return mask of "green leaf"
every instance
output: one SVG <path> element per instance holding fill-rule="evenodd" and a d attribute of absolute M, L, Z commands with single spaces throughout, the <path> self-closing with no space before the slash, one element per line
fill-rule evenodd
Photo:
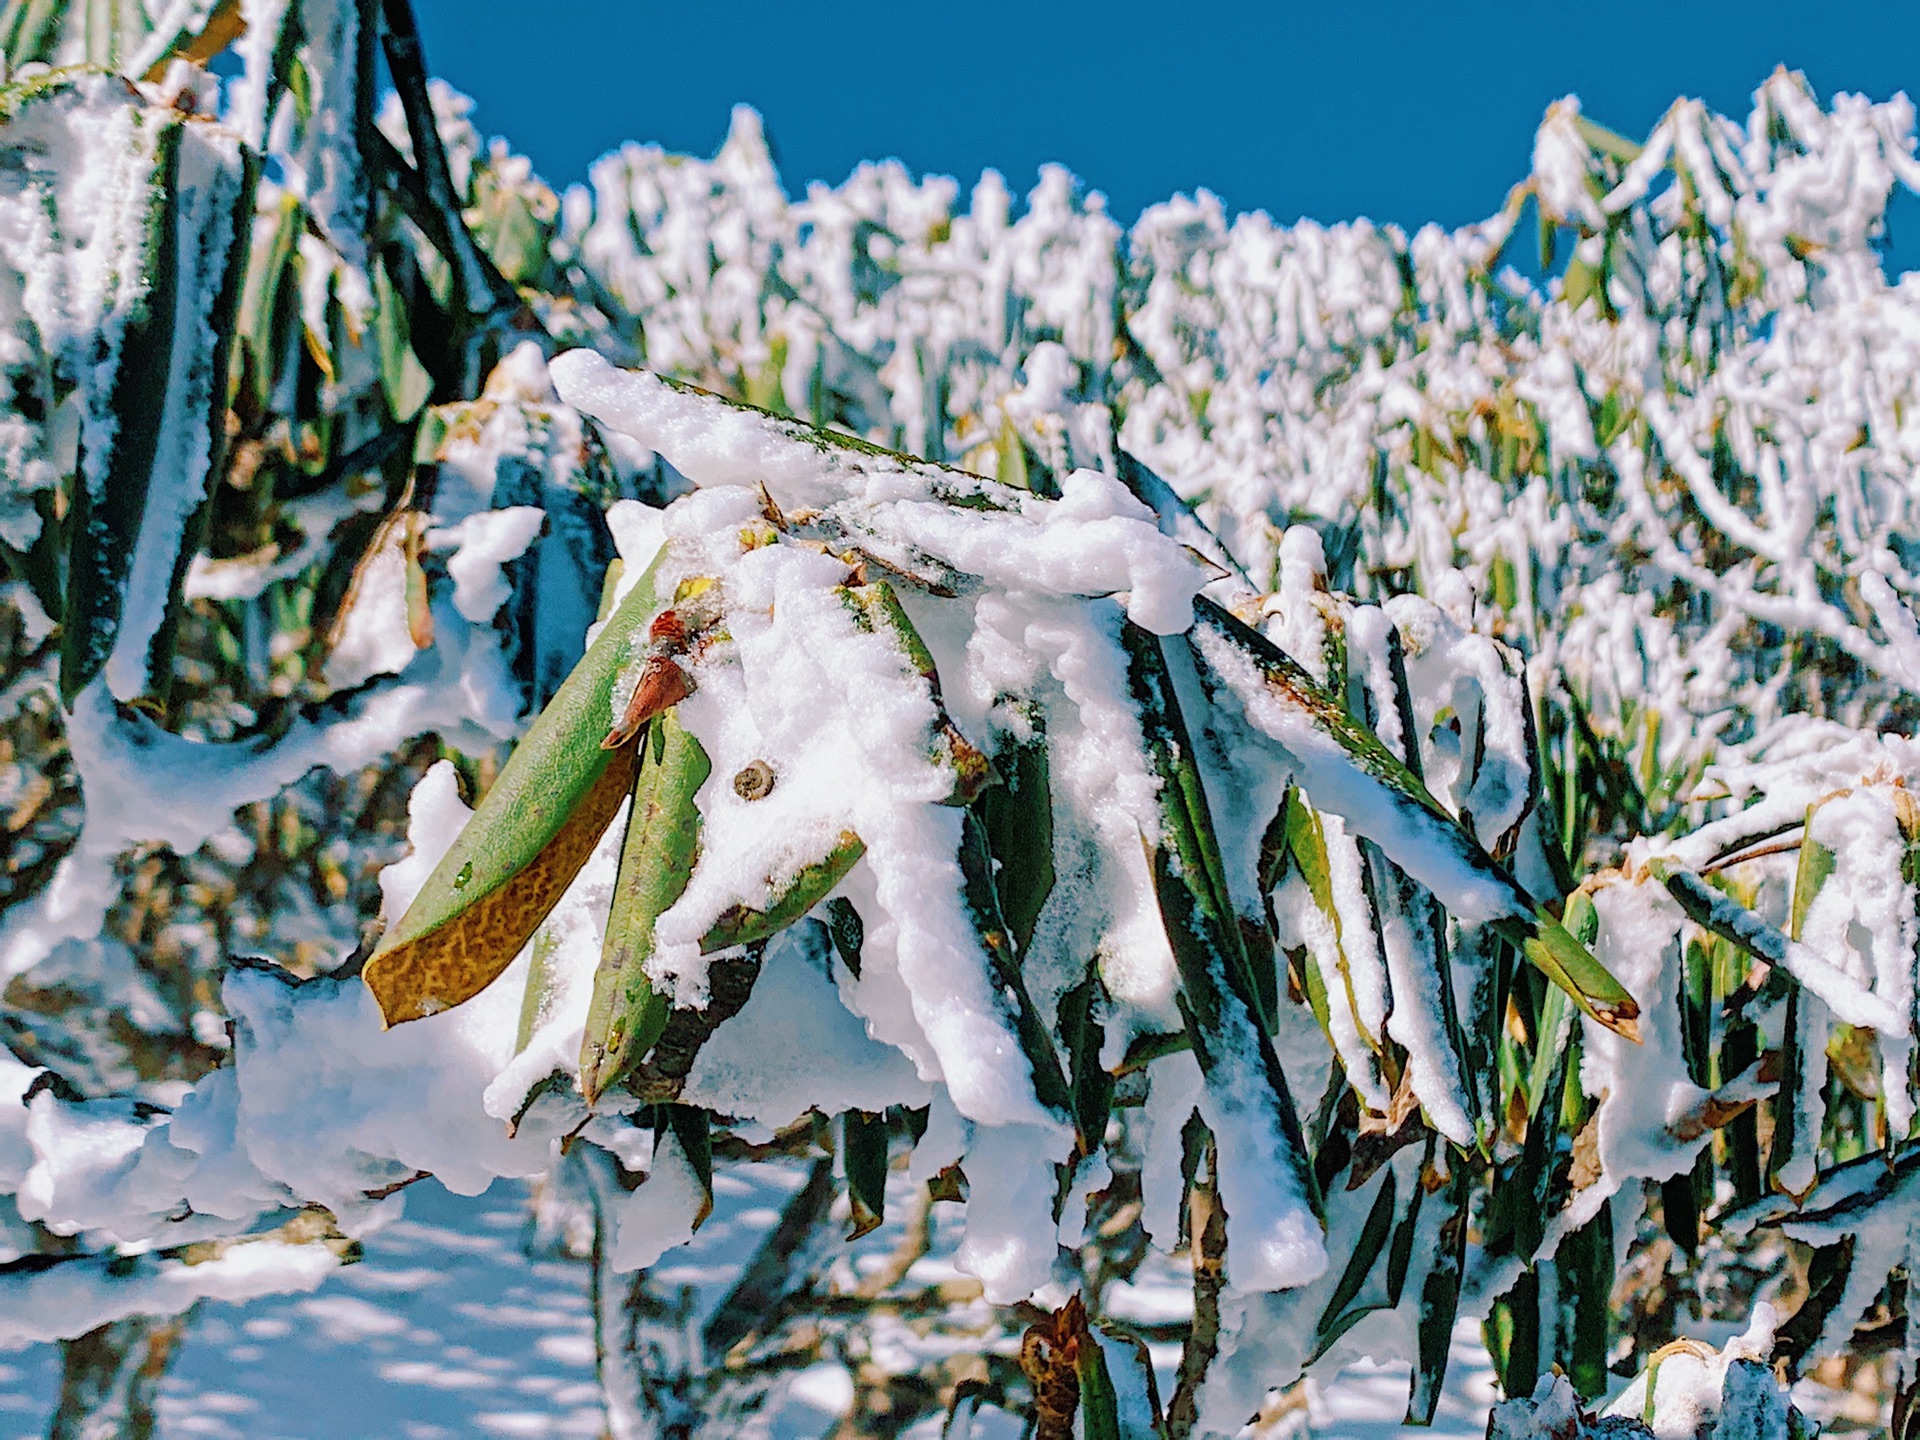
<path fill-rule="evenodd" d="M 1321 1200 L 1287 1082 L 1261 1011 L 1242 935 L 1225 883 L 1204 790 L 1160 638 L 1126 622 L 1120 627 L 1131 691 L 1141 710 L 1143 735 L 1149 767 L 1158 780 L 1163 836 L 1147 854 L 1163 924 L 1182 981 L 1178 1000 L 1192 1048 L 1207 1084 L 1220 1084 L 1222 1062 L 1229 1056 L 1248 1058 L 1266 1082 L 1260 1097 L 1285 1153 L 1270 1158 L 1291 1174 L 1299 1192 L 1319 1214 Z"/>
<path fill-rule="evenodd" d="M 391 280 L 384 259 L 375 262 L 373 280 L 376 303 L 374 315 L 374 339 L 379 361 L 381 382 L 391 415 L 403 422 L 418 414 L 431 396 L 434 381 L 412 349 L 410 319 L 405 302 Z"/>
<path fill-rule="evenodd" d="M 1798 1375 L 1801 1362 L 1817 1343 L 1833 1312 L 1844 1300 L 1854 1264 L 1855 1237 L 1849 1235 L 1815 1250 L 1808 1265 L 1807 1284 L 1808 1294 L 1793 1314 L 1780 1328 L 1776 1335 L 1774 1358 L 1785 1360 L 1789 1376 Z"/>
<path fill-rule="evenodd" d="M 965 897 L 982 950 L 990 965 L 996 988 L 1005 996 L 1012 1007 L 1015 1032 L 1030 1068 L 1035 1094 L 1042 1104 L 1064 1116 L 1076 1114 L 1075 1104 L 1050 1033 L 1027 989 L 1018 954 L 1000 910 L 984 826 L 976 812 L 969 811 L 964 817 L 959 855 Z M 1089 1153 L 1104 1136 L 1104 1119 L 1095 1134 L 1082 1136 Z"/>
<path fill-rule="evenodd" d="M 1495 1302 L 1482 1332 L 1494 1366 L 1502 1394 L 1509 1398 L 1531 1396 L 1540 1374 L 1540 1338 L 1539 1275 L 1533 1268 L 1520 1270 L 1509 1290 Z"/>
<path fill-rule="evenodd" d="M 549 259 L 550 228 L 536 216 L 523 196 L 511 191 L 501 191 L 488 207 L 493 212 L 482 238 L 489 255 L 503 276 L 514 285 L 533 284 Z"/>
<path fill-rule="evenodd" d="M 1581 136 L 1594 151 L 1625 164 L 1629 164 L 1640 156 L 1644 149 L 1642 145 L 1596 123 L 1582 115 L 1575 115 L 1573 124 Z"/>
<path fill-rule="evenodd" d="M 1405 764 L 1321 688 L 1297 662 L 1204 595 L 1195 600 L 1196 632 L 1203 655 L 1224 642 L 1225 653 L 1251 664 L 1267 695 L 1277 702 L 1288 724 L 1300 724 L 1309 731 L 1292 757 L 1301 766 L 1303 786 L 1324 806 L 1329 793 L 1345 793 L 1353 802 L 1349 823 L 1377 837 L 1396 862 L 1414 863 L 1396 852 L 1402 844 L 1410 855 L 1427 846 L 1507 895 L 1510 912 L 1488 922 L 1599 1023 L 1633 1040 L 1637 1039 L 1637 1003 L 1617 980 L 1501 867 L 1433 796 Z M 1304 742 L 1333 741 L 1338 758 Z M 1359 795 L 1378 807 L 1359 814 Z M 1380 824 L 1390 814 L 1392 827 Z"/>
<path fill-rule="evenodd" d="M 1031 489 L 1025 445 L 1009 420 L 1004 417 L 994 442 L 995 458 L 995 479 L 1004 485 L 1021 489 Z"/>
<path fill-rule="evenodd" d="M 1603 313 L 1606 306 L 1603 275 L 1599 269 L 1577 258 L 1569 264 L 1563 280 L 1562 300 L 1568 309 L 1577 311 L 1589 299 L 1598 299 Z"/>
<path fill-rule="evenodd" d="M 1025 955 L 1041 912 L 1055 884 L 1048 755 L 1043 735 L 1031 741 L 1006 748 L 995 761 L 1003 783 L 985 789 L 977 803 L 990 851 L 996 863 L 995 884 L 1002 913 L 1019 952 Z"/>
<path fill-rule="evenodd" d="M 1452 1209 L 1440 1228 L 1437 1252 L 1423 1282 L 1416 1328 L 1418 1352 L 1405 1424 L 1431 1425 L 1444 1384 L 1454 1326 L 1458 1313 L 1470 1216 L 1471 1181 L 1458 1156 L 1454 1156 L 1447 1182 L 1447 1200 Z"/>
<path fill-rule="evenodd" d="M 1056 1023 L 1067 1053 L 1072 1099 L 1071 1106 L 1083 1153 L 1091 1154 L 1103 1142 L 1115 1088 L 1115 1078 L 1100 1062 L 1106 1032 L 1096 1017 L 1106 992 L 1094 965 L 1089 965 L 1087 977 L 1060 996 Z"/>
<path fill-rule="evenodd" d="M 1299 872 L 1314 905 L 1328 922 L 1334 942 L 1338 980 L 1345 994 L 1347 1013 L 1355 1017 L 1355 1028 L 1367 1046 L 1377 1052 L 1380 1047 L 1379 1037 L 1368 1035 L 1358 1021 L 1359 1009 L 1353 990 L 1339 911 L 1333 895 L 1330 860 L 1328 856 L 1323 821 L 1297 786 L 1290 786 L 1274 828 L 1283 828 L 1284 847 L 1279 854 Z M 1303 948 L 1300 953 L 1303 985 L 1311 1010 L 1324 1034 L 1333 1037 L 1326 978 L 1311 948 Z"/>
<path fill-rule="evenodd" d="M 1403 962 L 1416 978 L 1410 994 L 1396 993 L 1396 1005 L 1410 1006 L 1414 1026 L 1437 1022 L 1438 1039 L 1452 1060 L 1452 1073 L 1427 1076 L 1427 1083 L 1445 1088 L 1472 1130 L 1472 1135 L 1448 1137 L 1463 1144 L 1484 1142 L 1492 1130 L 1492 1120 L 1480 1104 L 1480 1094 L 1459 1021 L 1443 912 L 1430 893 L 1397 868 L 1372 841 L 1362 842 L 1366 881 L 1390 975 L 1395 968 L 1391 946 L 1405 945 Z"/>
<path fill-rule="evenodd" d="M 132 304 L 105 407 L 113 422 L 102 430 L 112 445 L 105 455 L 85 453 L 85 428 L 68 519 L 68 580 L 61 640 L 59 684 L 61 698 L 68 706 L 105 666 L 116 642 L 162 438 L 168 386 L 155 382 L 155 366 L 163 373 L 176 343 L 192 343 L 175 333 L 180 257 L 172 202 L 179 180 L 181 128 L 177 121 L 165 125 L 156 139 L 155 170 L 146 183 L 142 268 L 147 288 Z"/>
<path fill-rule="evenodd" d="M 1565 1369 L 1576 1393 L 1584 1400 L 1593 1401 L 1606 1392 L 1610 1384 L 1607 1360 L 1611 1336 L 1610 1300 L 1615 1280 L 1613 1221 L 1610 1201 L 1605 1201 L 1592 1221 L 1562 1240 L 1555 1261 L 1562 1305 L 1571 1310 L 1571 1325 L 1564 1331 L 1569 1343 L 1562 1356 Z"/>
<path fill-rule="evenodd" d="M 1846 1023 L 1892 1034 L 1905 1033 L 1908 1020 L 1891 1003 L 1867 990 L 1796 939 L 1783 933 L 1693 872 L 1665 859 L 1649 861 L 1648 874 L 1664 885 L 1689 918 L 1704 929 L 1727 940 L 1800 985 L 1809 987 L 1809 979 L 1819 975 L 1834 987 L 1821 997 L 1837 1017 Z"/>
<path fill-rule="evenodd" d="M 1139 1335 L 1109 1320 L 1101 1320 L 1090 1332 L 1090 1341 L 1102 1350 L 1105 1381 L 1098 1375 L 1089 1380 L 1084 1370 L 1081 1375 L 1082 1395 L 1087 1395 L 1090 1384 L 1096 1393 L 1112 1393 L 1114 1422 L 1121 1440 L 1165 1440 L 1165 1421 L 1149 1346 Z M 1105 1400 L 1100 1401 L 1101 1416 L 1082 1422 L 1090 1426 L 1105 1423 Z"/>
<path fill-rule="evenodd" d="M 865 852 L 865 844 L 851 831 L 841 831 L 832 849 L 824 857 L 801 868 L 796 874 L 780 884 L 765 910 L 756 910 L 737 904 L 723 911 L 701 941 L 702 954 L 709 954 L 735 946 L 767 940 L 806 916 L 844 879 Z"/>
<path fill-rule="evenodd" d="M 362 972 L 389 1025 L 423 1017 L 467 1000 L 499 976 L 557 903 L 632 790 L 638 766 L 634 746 L 608 751 L 599 744 L 615 711 L 613 692 L 634 635 L 643 631 L 655 608 L 651 570 L 641 578 L 513 753 L 495 783 L 404 914 L 389 930 Z"/>
<path fill-rule="evenodd" d="M 864 925 L 853 903 L 844 897 L 835 897 L 826 901 L 824 919 L 830 942 L 834 949 L 853 976 L 859 979 L 864 939 Z"/>
<path fill-rule="evenodd" d="M 1079 1386 L 1081 1440 L 1123 1440 L 1117 1393 L 1109 1372 L 1104 1349 L 1097 1335 L 1088 1329 L 1082 1333 L 1074 1350 L 1075 1368 Z"/>
<path fill-rule="evenodd" d="M 66 8 L 66 0 L 11 0 L 0 35 L 3 41 L 8 70 L 16 72 L 26 63 L 51 61 L 53 47 L 59 36 L 59 22 Z M 27 81 L 6 87 L 6 92 L 18 92 L 37 82 Z M 0 122 L 12 118 L 8 107 L 0 103 Z"/>
<path fill-rule="evenodd" d="M 69 544 L 59 687 L 67 704 L 101 671 L 116 648 L 128 604 L 162 617 L 138 659 L 144 692 L 164 698 L 171 684 L 174 634 L 181 611 L 180 588 L 202 529 L 206 490 L 216 481 L 225 440 L 227 356 L 251 216 L 256 165 L 212 138 L 220 132 L 174 113 L 141 109 L 130 99 L 137 125 L 154 137 L 153 168 L 145 177 L 141 266 L 145 292 L 115 298 L 131 311 L 116 355 L 88 356 L 98 371 L 83 388 L 103 425 L 81 424 L 82 447 L 66 528 Z M 182 196 L 192 192 L 205 204 L 223 205 L 224 250 L 215 248 L 221 229 L 185 230 L 192 217 Z M 108 437 L 106 454 L 83 453 L 90 432 Z M 71 81 L 36 92 L 35 99 L 56 98 Z M 130 597 L 127 586 L 139 581 L 146 593 Z M 201 296 L 214 296 L 204 315 Z"/>
<path fill-rule="evenodd" d="M 1805 827 L 1798 854 L 1791 900 L 1788 934 L 1795 941 L 1802 940 L 1805 920 L 1819 893 L 1836 868 L 1837 858 L 1834 851 L 1814 837 L 1812 828 L 1821 802 L 1816 802 L 1808 807 Z"/>
<path fill-rule="evenodd" d="M 1578 1008 L 1605 1027 L 1638 1044 L 1638 1004 L 1587 948 L 1568 933 L 1544 906 L 1536 906 L 1531 923 L 1508 916 L 1488 923 L 1490 927 L 1517 947 L 1528 960 L 1574 1001 Z"/>
<path fill-rule="evenodd" d="M 702 1187 L 703 1201 L 691 1225 L 696 1232 L 711 1215 L 713 1207 L 713 1168 L 711 1138 L 711 1115 L 701 1107 L 675 1104 L 662 1104 L 654 1107 L 656 1134 L 659 1139 L 670 1133 L 675 1137 Z"/>
<path fill-rule="evenodd" d="M 291 333 L 301 324 L 297 277 L 292 270 L 307 214 L 292 194 L 281 195 L 274 232 L 259 263 L 249 265 L 240 308 L 238 332 L 245 345 L 252 381 L 252 405 L 257 411 L 270 412 L 282 362 L 287 358 Z"/>
<path fill-rule="evenodd" d="M 523 996 L 514 1052 L 516 1056 L 525 1050 L 544 1017 L 552 989 L 553 976 L 551 958 L 556 941 L 551 929 L 543 926 L 535 935 L 531 945 L 528 974 Z"/>
<path fill-rule="evenodd" d="M 1311 1367 L 1346 1330 L 1378 1306 L 1366 1306 L 1348 1314 L 1394 1231 L 1396 1180 L 1391 1168 L 1384 1170 L 1375 1198 L 1334 1291 L 1323 1308 L 1317 1324 L 1314 1348 L 1304 1366 Z"/>
<path fill-rule="evenodd" d="M 1799 1149 L 1818 1142 L 1818 1135 L 1802 1135 L 1810 1120 L 1814 1129 L 1819 1128 L 1820 1097 L 1805 1095 L 1805 1046 L 1802 993 L 1796 988 L 1789 991 L 1785 1001 L 1780 1050 L 1780 1079 L 1772 1103 L 1773 1126 L 1766 1173 L 1770 1189 L 1791 1194 L 1789 1185 L 1780 1178 L 1792 1164 Z"/>
<path fill-rule="evenodd" d="M 970 805 L 996 777 L 988 758 L 963 737 L 946 712 L 934 659 L 907 615 L 891 585 L 882 579 L 867 584 L 847 587 L 844 592 L 862 630 L 891 639 L 908 665 L 929 683 L 936 712 L 931 738 L 933 759 L 953 775 L 953 786 L 945 804 Z"/>
<path fill-rule="evenodd" d="M 622 853 L 582 1043 L 580 1087 L 590 1106 L 641 1062 L 666 1029 L 671 1008 L 667 997 L 654 990 L 645 971 L 657 918 L 681 896 L 691 874 L 698 848 L 701 821 L 693 797 L 710 773 L 710 763 L 697 741 L 680 726 L 676 712 L 669 710 L 654 718 L 642 735 Z"/>

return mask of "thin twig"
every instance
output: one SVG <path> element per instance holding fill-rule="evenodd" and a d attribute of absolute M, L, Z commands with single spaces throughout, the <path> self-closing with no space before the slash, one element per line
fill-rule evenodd
<path fill-rule="evenodd" d="M 1788 841 L 1782 841 L 1750 850 L 1736 852 L 1709 862 L 1695 873 L 1706 876 L 1748 861 L 1775 855 L 1797 853 L 1803 844 L 1801 838 Z"/>
<path fill-rule="evenodd" d="M 402 105 L 414 153 L 414 169 L 429 207 L 434 211 L 447 248 L 447 257 L 459 284 L 463 307 L 471 316 L 482 317 L 519 307 L 518 295 L 482 253 L 469 232 L 453 189 L 445 150 L 439 135 L 429 92 L 423 49 L 409 0 L 381 0 L 384 25 L 382 41 L 393 83 Z"/>

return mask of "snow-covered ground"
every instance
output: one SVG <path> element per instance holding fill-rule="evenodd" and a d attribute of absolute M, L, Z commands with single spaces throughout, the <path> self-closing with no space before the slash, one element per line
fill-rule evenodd
<path fill-rule="evenodd" d="M 159 1435 L 167 1440 L 445 1440 L 455 1437 L 597 1437 L 602 1429 L 585 1265 L 526 1257 L 527 1193 L 523 1184 L 501 1181 L 480 1198 L 456 1197 L 432 1182 L 409 1190 L 406 1218 L 368 1238 L 362 1262 L 344 1268 L 313 1294 L 267 1297 L 243 1305 L 207 1304 L 199 1310 L 163 1389 Z M 1407 1394 L 1407 1367 L 1356 1367 L 1308 1391 L 1312 1433 L 1333 1440 L 1371 1440 L 1398 1429 Z M 715 1215 L 690 1248 L 671 1257 L 659 1278 L 706 1288 L 726 1276 L 769 1219 L 766 1191 L 719 1185 Z M 59 1349 L 46 1344 L 0 1357 L 0 1440 L 38 1440 L 59 1393 Z M 1431 1435 L 1436 1440 L 1478 1440 L 1494 1395 L 1483 1354 L 1467 1325 L 1457 1337 L 1449 1384 Z M 773 1435 L 799 1440 L 829 1431 L 851 1402 L 851 1384 L 837 1366 L 822 1365 L 798 1377 L 774 1418 Z M 975 1434 L 998 1436 L 984 1417 Z"/>
<path fill-rule="evenodd" d="M 585 1265 L 528 1258 L 523 1248 L 528 1214 L 526 1186 L 502 1181 L 480 1198 L 456 1197 L 432 1182 L 410 1190 L 406 1217 L 369 1238 L 362 1262 L 344 1268 L 313 1294 L 268 1297 L 243 1305 L 207 1305 L 199 1311 L 163 1389 L 160 1431 L 169 1440 L 439 1440 L 443 1437 L 595 1437 L 603 1432 Z M 58 1348 L 46 1344 L 0 1358 L 0 1436 L 41 1436 L 58 1394 Z M 662 1277 L 700 1285 L 713 1261 L 750 1243 L 749 1232 L 768 1219 L 759 1194 L 729 1196 L 723 1184 L 702 1244 L 673 1258 Z M 838 1417 L 828 1407 L 845 1380 L 808 1374 L 799 1382 L 779 1418 L 776 1434 L 819 1435 Z"/>

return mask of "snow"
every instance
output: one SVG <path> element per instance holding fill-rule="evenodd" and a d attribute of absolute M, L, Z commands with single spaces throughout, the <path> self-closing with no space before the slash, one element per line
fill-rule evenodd
<path fill-rule="evenodd" d="M 215 437 L 214 395 L 225 378 L 215 374 L 220 294 L 238 257 L 243 158 L 236 136 L 205 122 L 180 125 L 177 207 L 172 217 L 178 256 L 164 385 L 165 405 L 159 420 L 151 473 L 161 483 L 148 483 L 117 636 L 104 671 L 115 697 L 129 700 L 153 688 L 151 650 L 171 598 L 175 567 L 192 518 L 206 498 Z M 154 357 L 142 355 L 138 363 L 151 364 Z"/>
<path fill-rule="evenodd" d="M 317 1245 L 261 1240 L 235 1245 L 217 1257 L 194 1264 L 173 1260 L 135 1269 L 131 1276 L 112 1272 L 99 1262 L 87 1261 L 8 1281 L 8 1314 L 0 1322 L 0 1350 L 16 1348 L 26 1342 L 77 1337 L 110 1322 L 131 1316 L 179 1314 L 203 1299 L 238 1303 L 260 1295 L 312 1291 L 339 1263 L 331 1252 Z"/>
<path fill-rule="evenodd" d="M 545 513 L 536 506 L 510 506 L 500 509 L 477 512 L 447 528 L 427 532 L 426 543 L 432 548 L 450 548 L 454 552 L 447 561 L 447 572 L 455 582 L 454 605 L 463 618 L 476 625 L 491 621 L 512 592 L 500 568 L 523 554 L 545 524 Z"/>
<path fill-rule="evenodd" d="M 745 1007 L 699 1051 L 681 1094 L 681 1103 L 701 1105 L 716 1113 L 742 1117 L 778 1129 L 794 1122 L 813 1106 L 828 1114 L 854 1109 L 877 1114 L 896 1104 L 911 1108 L 930 1103 L 934 1092 L 901 1051 L 871 1039 L 857 1016 L 841 1003 L 831 978 L 827 938 L 816 923 L 785 931 L 768 945 L 760 974 Z M 768 1057 L 806 1057 L 806 1064 L 769 1065 Z"/>

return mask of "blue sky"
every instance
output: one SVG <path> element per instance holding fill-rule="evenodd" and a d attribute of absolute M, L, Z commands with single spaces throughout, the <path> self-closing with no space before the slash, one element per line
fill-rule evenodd
<path fill-rule="evenodd" d="M 1235 210 L 1261 208 L 1277 217 L 1459 223 L 1489 214 L 1526 170 L 1533 129 L 1547 102 L 1572 91 L 1595 120 L 1641 136 L 1677 94 L 1692 94 L 1744 119 L 1752 89 L 1780 62 L 1805 71 L 1825 99 L 1841 88 L 1883 98 L 1903 88 L 1920 93 L 1920 6 L 1847 0 L 1800 3 L 1526 3 L 1250 3 L 1246 0 L 978 0 L 936 5 L 917 0 L 725 0 L 722 4 L 620 0 L 415 0 L 431 67 L 477 99 L 482 130 L 507 135 L 556 186 L 583 177 L 590 160 L 626 137 L 705 155 L 724 137 L 730 105 L 744 100 L 762 111 L 790 194 L 812 179 L 840 180 L 859 159 L 898 156 L 914 170 L 972 177 L 992 165 L 1024 194 L 1042 161 L 1061 161 L 1102 192 L 1123 222 L 1173 191 L 1209 187 Z M 1920 261 L 1920 201 L 1895 211 L 1896 253 Z"/>

